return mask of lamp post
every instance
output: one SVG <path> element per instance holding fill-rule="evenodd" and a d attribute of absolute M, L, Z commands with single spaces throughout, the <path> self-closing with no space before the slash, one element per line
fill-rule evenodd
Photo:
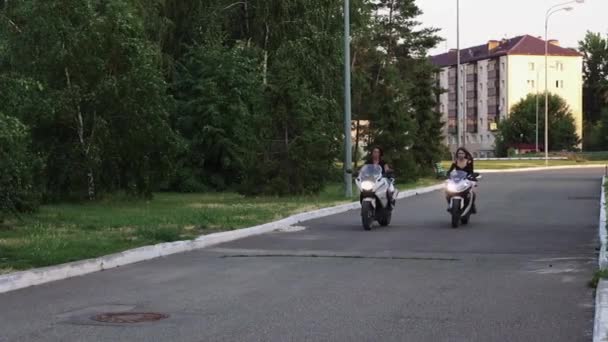
<path fill-rule="evenodd" d="M 344 0 L 344 137 L 345 141 L 344 146 L 345 150 L 344 167 L 345 195 L 348 199 L 352 197 L 352 164 L 351 119 L 351 81 L 350 58 L 350 5 L 349 0 Z"/>
<path fill-rule="evenodd" d="M 538 131 L 539 125 L 539 94 L 538 90 L 540 85 L 539 84 L 539 72 L 540 72 L 537 68 L 536 77 L 536 82 L 535 86 L 536 90 L 536 119 L 535 123 L 536 127 L 535 138 L 535 154 L 538 154 L 539 150 L 539 129 Z"/>
<path fill-rule="evenodd" d="M 561 11 L 570 11 L 574 8 L 570 6 L 564 7 L 567 5 L 577 3 L 584 3 L 584 0 L 574 0 L 554 5 L 548 9 L 545 15 L 545 138 L 545 144 L 544 148 L 545 152 L 545 165 L 548 165 L 548 153 L 549 149 L 548 138 L 548 127 L 549 123 L 548 116 L 548 52 L 548 25 L 550 17 L 554 14 Z"/>
<path fill-rule="evenodd" d="M 461 115 L 460 103 L 461 99 L 460 88 L 461 90 L 460 83 L 461 78 L 460 75 L 461 70 L 460 69 L 460 28 L 459 23 L 460 21 L 459 0 L 456 0 L 456 26 L 457 38 L 456 36 L 457 44 L 456 51 L 457 55 L 456 78 L 456 106 L 457 142 L 458 147 L 465 146 L 464 135 L 464 130 L 462 136 L 460 132 L 463 128 L 464 124 L 464 120 L 462 120 Z M 463 139 L 461 142 L 461 138 Z"/>

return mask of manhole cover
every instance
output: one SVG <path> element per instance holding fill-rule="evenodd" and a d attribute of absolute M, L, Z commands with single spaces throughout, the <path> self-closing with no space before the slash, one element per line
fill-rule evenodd
<path fill-rule="evenodd" d="M 105 323 L 113 323 L 126 324 L 133 323 L 152 322 L 161 320 L 170 317 L 166 314 L 157 313 L 127 312 L 118 312 L 116 313 L 105 313 L 97 315 L 92 317 L 92 320 Z"/>

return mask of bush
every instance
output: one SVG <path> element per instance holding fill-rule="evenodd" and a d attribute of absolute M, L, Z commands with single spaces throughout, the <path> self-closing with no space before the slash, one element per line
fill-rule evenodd
<path fill-rule="evenodd" d="M 6 216 L 15 214 L 21 212 L 26 212 L 35 210 L 39 204 L 40 194 L 39 190 L 35 185 L 35 171 L 38 166 L 38 160 L 30 151 L 31 139 L 27 128 L 17 119 L 0 113 L 0 189 L 2 189 L 0 196 L 0 221 Z"/>

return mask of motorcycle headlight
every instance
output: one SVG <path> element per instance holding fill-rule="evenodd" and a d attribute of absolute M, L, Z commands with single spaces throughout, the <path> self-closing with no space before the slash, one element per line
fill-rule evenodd
<path fill-rule="evenodd" d="M 362 190 L 367 191 L 372 191 L 374 187 L 374 182 L 365 180 L 361 184 L 361 186 Z"/>
<path fill-rule="evenodd" d="M 458 187 L 456 183 L 448 183 L 446 189 L 447 187 L 447 191 L 451 193 L 457 193 L 458 191 Z"/>

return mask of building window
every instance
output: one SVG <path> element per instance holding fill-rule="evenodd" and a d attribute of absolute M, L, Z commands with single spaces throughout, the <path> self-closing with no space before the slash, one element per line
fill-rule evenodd
<path fill-rule="evenodd" d="M 479 84 L 479 89 L 482 90 L 483 88 L 483 84 L 481 81 Z"/>
<path fill-rule="evenodd" d="M 564 69 L 563 63 L 559 61 L 557 61 L 555 66 L 556 70 L 561 71 L 565 70 Z"/>
<path fill-rule="evenodd" d="M 529 65 L 529 69 L 530 71 L 534 71 L 535 69 L 535 64 L 534 62 L 530 62 Z"/>
<path fill-rule="evenodd" d="M 505 64 L 503 61 L 501 64 L 501 70 L 504 71 L 505 71 Z"/>
<path fill-rule="evenodd" d="M 530 88 L 534 89 L 535 87 L 535 81 L 533 80 L 528 80 L 527 83 L 529 88 Z"/>
<path fill-rule="evenodd" d="M 563 90 L 564 86 L 564 82 L 563 80 L 560 80 L 556 81 L 556 88 L 562 88 Z"/>

